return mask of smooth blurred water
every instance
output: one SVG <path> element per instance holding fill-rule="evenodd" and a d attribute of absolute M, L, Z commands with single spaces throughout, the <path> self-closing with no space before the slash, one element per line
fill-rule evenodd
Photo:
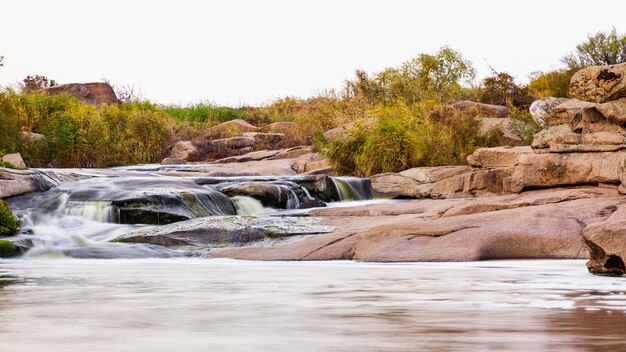
<path fill-rule="evenodd" d="M 471 263 L 376 264 L 348 262 L 256 262 L 186 258 L 180 259 L 96 260 L 0 260 L 0 338 L 2 351 L 382 351 L 615 351 L 626 348 L 626 279 L 590 276 L 582 261 L 502 261 Z"/>

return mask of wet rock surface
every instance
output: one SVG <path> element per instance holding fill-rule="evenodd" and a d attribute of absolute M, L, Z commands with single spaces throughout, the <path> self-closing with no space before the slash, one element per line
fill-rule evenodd
<path fill-rule="evenodd" d="M 274 240 L 286 237 L 300 235 L 313 235 L 332 232 L 334 228 L 326 224 L 324 220 L 317 218 L 295 217 L 281 217 L 232 216 L 228 217 L 215 217 L 196 219 L 144 230 L 119 237 L 117 241 L 130 243 L 148 243 L 166 246 L 197 246 L 205 248 L 210 248 L 224 246 L 239 246 L 265 240 Z"/>

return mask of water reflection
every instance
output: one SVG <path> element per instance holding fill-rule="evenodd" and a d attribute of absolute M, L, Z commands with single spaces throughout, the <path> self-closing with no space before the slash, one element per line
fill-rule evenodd
<path fill-rule="evenodd" d="M 565 350 L 575 351 L 620 350 L 625 342 L 621 329 L 626 320 L 626 280 L 587 275 L 583 261 L 517 261 L 474 263 L 371 264 L 344 262 L 295 263 L 188 259 L 140 259 L 136 260 L 22 260 L 0 262 L 3 275 L 25 278 L 0 288 L 3 307 L 0 311 L 0 340 L 11 342 L 10 351 L 174 351 L 431 351 L 542 351 Z"/>

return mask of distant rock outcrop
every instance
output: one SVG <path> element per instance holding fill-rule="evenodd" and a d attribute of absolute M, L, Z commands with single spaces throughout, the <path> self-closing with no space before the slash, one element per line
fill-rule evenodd
<path fill-rule="evenodd" d="M 77 98 L 87 103 L 96 105 L 105 104 L 117 104 L 119 101 L 112 87 L 108 83 L 100 82 L 95 82 L 91 83 L 73 83 L 54 86 L 41 90 L 40 92 L 50 95 L 67 94 Z"/>

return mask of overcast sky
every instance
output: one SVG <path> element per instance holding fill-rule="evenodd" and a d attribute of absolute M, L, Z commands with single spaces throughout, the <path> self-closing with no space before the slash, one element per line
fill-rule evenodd
<path fill-rule="evenodd" d="M 614 26 L 621 32 L 626 32 L 626 0 L 503 1 L 457 0 L 410 1 L 328 0 L 303 1 L 273 0 L 172 1 L 136 0 L 78 1 L 62 0 L 14 0 L 0 2 L 0 55 L 5 55 L 5 67 L 0 69 L 0 85 L 15 83 L 30 74 L 43 74 L 62 83 L 98 81 L 104 77 L 116 85 L 131 84 L 140 89 L 149 100 L 165 104 L 205 101 L 231 105 L 260 104 L 278 97 L 291 96 L 308 97 L 329 88 L 337 88 L 358 69 L 374 72 L 386 67 L 395 66 L 422 52 L 433 52 L 442 46 L 451 46 L 473 62 L 480 76 L 489 74 L 489 64 L 526 82 L 529 72 L 557 68 L 561 57 L 592 33 L 609 30 Z"/>

